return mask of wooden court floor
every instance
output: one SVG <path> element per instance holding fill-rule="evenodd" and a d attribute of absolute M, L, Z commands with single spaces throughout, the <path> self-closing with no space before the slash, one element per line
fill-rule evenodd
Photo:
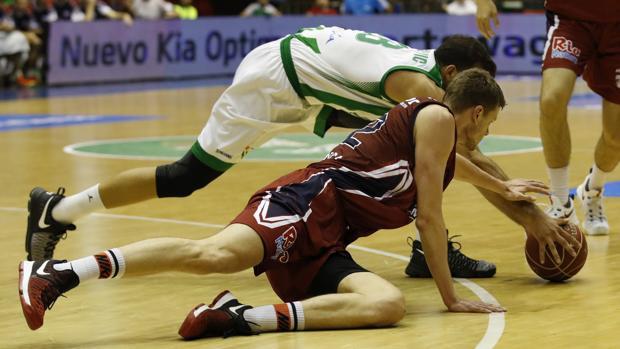
<path fill-rule="evenodd" d="M 494 278 L 479 280 L 457 280 L 457 291 L 462 297 L 495 300 L 507 308 L 508 313 L 492 315 L 447 313 L 431 280 L 408 279 L 403 272 L 409 252 L 405 237 L 412 235 L 413 226 L 391 231 L 383 231 L 357 242 L 351 252 L 359 263 L 390 281 L 404 291 L 407 303 L 407 316 L 396 326 L 387 329 L 285 333 L 183 342 L 176 333 L 187 312 L 199 302 L 209 303 L 220 290 L 229 289 L 244 302 L 255 306 L 278 301 L 264 277 L 255 278 L 250 271 L 233 275 L 200 277 L 191 275 L 169 274 L 140 278 L 89 282 L 70 292 L 47 312 L 44 326 L 35 333 L 29 330 L 21 314 L 17 289 L 18 263 L 23 258 L 27 195 L 32 187 L 38 185 L 54 191 L 59 185 L 73 193 L 126 169 L 157 164 L 161 162 L 83 157 L 63 153 L 63 147 L 73 143 L 107 139 L 159 136 L 197 135 L 208 117 L 211 106 L 222 90 L 220 86 L 194 88 L 0 102 L 1 114 L 157 115 L 158 119 L 121 123 L 106 123 L 0 132 L 0 243 L 0 348 L 403 348 L 619 348 L 620 342 L 615 332 L 620 326 L 620 199 L 608 198 L 606 206 L 612 228 L 609 237 L 589 237 L 589 258 L 583 270 L 572 280 L 563 284 L 550 284 L 539 279 L 529 270 L 524 258 L 524 231 L 492 208 L 471 186 L 454 182 L 446 193 L 444 211 L 451 234 L 459 234 L 467 255 L 496 262 L 499 271 Z M 78 229 L 58 246 L 56 257 L 71 259 L 146 238 L 165 236 L 201 238 L 215 233 L 241 210 L 250 194 L 278 176 L 303 166 L 303 162 L 245 162 L 236 166 L 212 185 L 188 198 L 158 200 L 92 215 L 77 222 Z M 502 80 L 509 104 L 491 130 L 492 134 L 538 137 L 537 101 L 522 98 L 539 94 L 539 80 Z M 573 133 L 571 186 L 578 185 L 592 162 L 593 146 L 600 131 L 600 110 L 570 108 L 570 123 Z M 541 151 L 494 157 L 511 176 L 547 179 Z M 588 88 L 580 82 L 575 92 L 586 93 Z M 611 180 L 620 180 L 620 172 L 614 171 Z"/>

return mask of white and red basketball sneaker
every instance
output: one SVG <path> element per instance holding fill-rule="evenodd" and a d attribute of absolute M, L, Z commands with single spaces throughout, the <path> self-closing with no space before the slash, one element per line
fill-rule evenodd
<path fill-rule="evenodd" d="M 226 337 L 238 335 L 251 335 L 253 334 L 249 325 L 243 317 L 244 312 L 252 307 L 248 305 L 241 304 L 230 291 L 227 290 L 222 292 L 214 299 L 210 305 L 200 304 L 190 311 L 177 333 L 186 340 L 191 340 L 206 337 L 210 337 L 219 336 Z"/>
<path fill-rule="evenodd" d="M 71 269 L 59 271 L 53 268 L 55 264 L 67 262 L 56 260 L 48 260 L 38 262 L 24 261 L 19 264 L 19 290 L 20 300 L 24 316 L 30 329 L 35 330 L 41 327 L 44 319 L 45 311 L 51 308 L 58 297 L 79 284 L 79 279 L 76 273 Z"/>

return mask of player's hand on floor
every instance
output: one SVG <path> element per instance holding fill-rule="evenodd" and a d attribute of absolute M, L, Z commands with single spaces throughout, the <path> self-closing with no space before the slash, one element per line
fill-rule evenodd
<path fill-rule="evenodd" d="M 507 189 L 503 195 L 504 198 L 511 201 L 527 201 L 532 202 L 537 199 L 532 195 L 528 195 L 527 193 L 536 193 L 546 195 L 550 195 L 549 188 L 542 182 L 537 180 L 525 179 L 512 179 L 504 182 Z"/>
<path fill-rule="evenodd" d="M 504 312 L 507 310 L 503 307 L 498 305 L 487 303 L 480 301 L 474 301 L 462 299 L 457 299 L 457 301 L 453 303 L 448 305 L 448 310 L 451 312 L 460 312 L 483 313 L 500 312 Z"/>

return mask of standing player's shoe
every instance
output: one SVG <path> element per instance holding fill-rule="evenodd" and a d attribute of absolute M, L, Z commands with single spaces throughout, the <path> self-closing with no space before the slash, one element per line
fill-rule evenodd
<path fill-rule="evenodd" d="M 21 304 L 24 316 L 30 329 L 35 330 L 42 326 L 46 309 L 50 309 L 58 297 L 79 284 L 79 279 L 76 273 L 72 269 L 59 271 L 54 269 L 55 264 L 67 262 L 56 260 L 48 260 L 40 262 L 23 261 L 19 264 L 19 291 Z"/>
<path fill-rule="evenodd" d="M 466 256 L 461 251 L 461 243 L 451 240 L 459 235 L 451 237 L 448 242 L 448 262 L 452 277 L 469 278 L 488 278 L 493 276 L 496 272 L 496 266 L 492 263 L 482 260 L 476 260 Z M 432 276 L 425 259 L 421 243 L 419 240 L 414 240 L 409 237 L 407 241 L 412 248 L 412 253 L 410 261 L 406 268 L 405 272 L 408 276 L 416 278 L 431 278 Z"/>
<path fill-rule="evenodd" d="M 603 190 L 589 188 L 589 182 L 590 176 L 588 175 L 583 183 L 577 187 L 576 192 L 577 197 L 581 204 L 581 209 L 585 216 L 582 225 L 588 235 L 606 235 L 609 231 L 609 225 L 603 209 Z"/>
<path fill-rule="evenodd" d="M 56 193 L 48 192 L 41 188 L 37 187 L 32 190 L 30 194 L 30 199 L 28 203 L 28 211 L 29 211 L 25 244 L 28 261 L 40 261 L 53 258 L 54 250 L 60 238 L 64 237 L 67 230 L 74 230 L 77 228 L 72 224 L 63 224 L 54 220 L 51 213 L 53 208 L 58 202 L 64 198 L 64 188 L 59 188 Z"/>
<path fill-rule="evenodd" d="M 549 216 L 553 218 L 560 219 L 568 219 L 570 223 L 577 225 L 580 223 L 578 219 L 574 208 L 574 204 L 572 194 L 566 203 L 562 203 L 558 197 L 554 196 L 550 196 L 551 204 L 547 208 L 545 212 Z"/>
<path fill-rule="evenodd" d="M 220 336 L 227 337 L 237 335 L 253 335 L 249 325 L 243 317 L 243 313 L 252 307 L 248 305 L 241 304 L 230 291 L 227 290 L 220 293 L 209 306 L 204 304 L 200 304 L 190 311 L 180 328 L 178 333 L 186 340 L 196 339 L 206 337 Z"/>

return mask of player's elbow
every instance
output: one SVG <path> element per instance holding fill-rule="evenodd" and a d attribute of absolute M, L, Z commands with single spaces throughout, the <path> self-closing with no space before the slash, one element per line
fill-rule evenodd
<path fill-rule="evenodd" d="M 431 230 L 440 226 L 441 226 L 441 214 L 436 215 L 428 214 L 418 214 L 415 223 L 417 229 L 422 232 Z"/>

